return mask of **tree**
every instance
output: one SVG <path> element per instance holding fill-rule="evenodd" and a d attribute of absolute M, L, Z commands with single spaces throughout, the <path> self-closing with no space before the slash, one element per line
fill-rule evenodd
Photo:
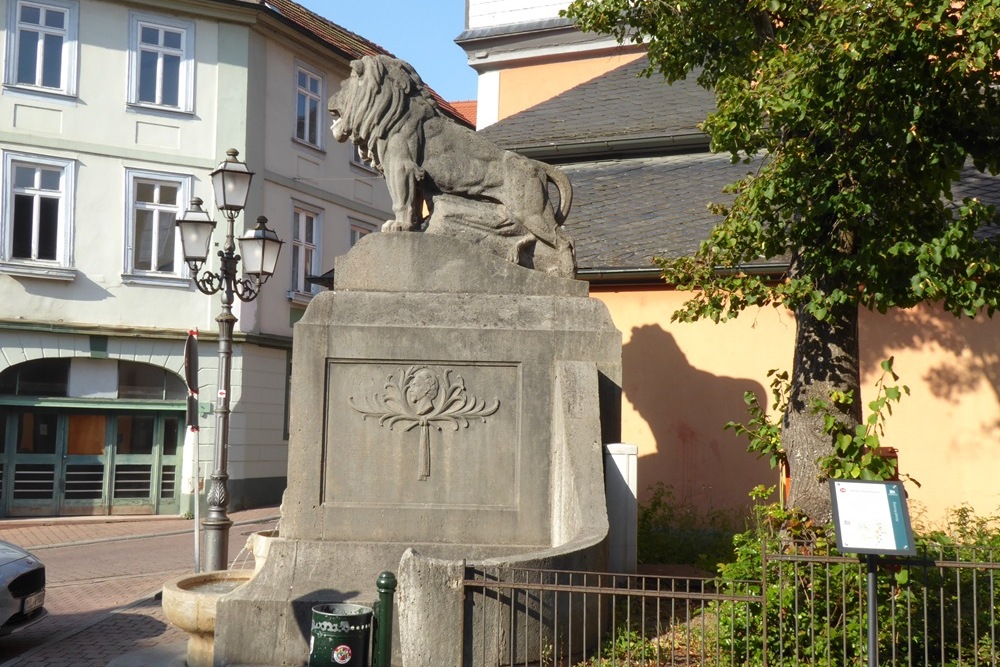
<path fill-rule="evenodd" d="M 974 199 L 951 203 L 951 188 L 969 163 L 994 175 L 1000 167 L 1000 0 L 575 0 L 566 12 L 582 30 L 610 34 L 619 40 L 646 44 L 651 68 L 671 82 L 696 72 L 700 84 L 715 91 L 717 110 L 703 122 L 713 149 L 747 162 L 752 173 L 731 186 L 734 202 L 716 208 L 723 217 L 694 257 L 660 262 L 665 280 L 695 293 L 673 319 L 723 321 L 752 306 L 779 305 L 794 310 L 797 326 L 789 400 L 781 436 L 792 474 L 790 502 L 819 522 L 830 519 L 829 499 L 817 460 L 832 453 L 837 437 L 861 424 L 858 314 L 860 306 L 880 312 L 933 301 L 957 316 L 993 315 L 1000 296 L 1000 246 L 989 238 L 996 210 Z M 788 271 L 780 280 L 739 271 L 741 266 L 775 256 L 788 258 Z"/>

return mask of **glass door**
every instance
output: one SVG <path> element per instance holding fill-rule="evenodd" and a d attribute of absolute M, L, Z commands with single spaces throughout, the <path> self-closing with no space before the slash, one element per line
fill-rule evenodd
<path fill-rule="evenodd" d="M 57 514 L 59 503 L 60 480 L 62 452 L 59 445 L 61 432 L 59 415 L 55 413 L 28 410 L 8 414 L 7 434 L 13 437 L 7 448 L 13 447 L 14 455 L 10 471 L 5 480 L 10 487 L 7 496 L 7 514 L 13 516 L 41 516 Z"/>
<path fill-rule="evenodd" d="M 62 492 L 60 502 L 60 514 L 108 514 L 106 490 L 107 484 L 106 448 L 108 444 L 108 415 L 103 413 L 66 414 L 66 433 L 65 452 L 62 458 Z"/>
<path fill-rule="evenodd" d="M 180 508 L 179 499 L 181 472 L 180 458 L 178 454 L 183 451 L 185 429 L 184 418 L 179 415 L 163 415 L 163 433 L 161 454 L 159 464 L 160 471 L 158 513 L 178 513 Z"/>
<path fill-rule="evenodd" d="M 170 513 L 179 510 L 179 455 L 183 442 L 183 419 L 181 414 L 152 411 L 118 412 L 79 409 L 63 410 L 27 408 L 0 410 L 0 516 L 37 516 Z"/>
<path fill-rule="evenodd" d="M 118 514 L 137 513 L 147 513 L 154 504 L 155 474 L 154 458 L 156 437 L 156 415 L 138 414 L 119 414 L 116 418 L 116 439 L 115 443 L 113 481 L 111 486 L 113 511 Z"/>
<path fill-rule="evenodd" d="M 178 452 L 181 441 L 183 420 L 177 415 L 161 413 L 122 413 L 115 416 L 115 440 L 113 473 L 110 488 L 112 514 L 145 513 L 157 512 L 166 513 L 179 509 L 177 482 L 179 477 Z"/>
<path fill-rule="evenodd" d="M 0 412 L 0 516 L 5 516 L 8 502 L 8 496 L 11 485 L 7 478 L 8 473 L 12 475 L 11 470 L 11 466 L 8 461 L 12 457 L 13 447 L 7 447 L 8 440 L 13 441 L 12 437 L 7 434 L 8 422 L 12 422 L 6 412 Z"/>

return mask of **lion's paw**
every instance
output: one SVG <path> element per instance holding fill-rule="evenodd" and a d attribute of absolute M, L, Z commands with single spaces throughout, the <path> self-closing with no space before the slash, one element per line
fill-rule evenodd
<path fill-rule="evenodd" d="M 412 226 L 405 223 L 394 220 L 389 220 L 384 223 L 382 227 L 382 232 L 408 231 L 412 231 Z"/>

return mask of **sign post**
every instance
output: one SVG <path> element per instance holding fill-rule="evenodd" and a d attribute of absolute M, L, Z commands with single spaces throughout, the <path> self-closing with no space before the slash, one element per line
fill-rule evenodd
<path fill-rule="evenodd" d="M 185 454 L 192 449 L 193 464 L 192 468 L 193 482 L 194 548 L 194 573 L 200 573 L 200 478 L 200 455 L 198 400 L 198 351 L 197 340 L 198 330 L 189 331 L 184 350 L 184 359 L 185 381 L 188 391 L 186 416 Z"/>
<path fill-rule="evenodd" d="M 916 556 L 916 550 L 903 485 L 898 481 L 830 480 L 829 482 L 836 533 L 836 548 L 842 553 L 856 553 L 865 556 L 867 580 L 868 650 L 868 667 L 878 667 L 877 614 L 877 596 L 876 579 L 878 558 L 883 555 Z"/>

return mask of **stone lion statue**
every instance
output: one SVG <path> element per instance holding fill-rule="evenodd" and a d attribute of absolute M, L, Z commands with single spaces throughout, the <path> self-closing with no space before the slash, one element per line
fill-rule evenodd
<path fill-rule="evenodd" d="M 383 231 L 424 231 L 460 237 L 485 246 L 515 263 L 566 277 L 574 277 L 575 255 L 573 242 L 561 227 L 571 207 L 572 187 L 567 177 L 557 168 L 505 150 L 445 116 L 416 71 L 406 62 L 379 54 L 351 62 L 351 75 L 329 101 L 333 137 L 341 143 L 351 138 L 368 164 L 384 175 L 392 201 L 394 218 L 383 225 Z M 552 184 L 558 195 L 558 208 L 553 203 L 548 185 Z M 424 219 L 424 205 L 429 216 Z"/>

